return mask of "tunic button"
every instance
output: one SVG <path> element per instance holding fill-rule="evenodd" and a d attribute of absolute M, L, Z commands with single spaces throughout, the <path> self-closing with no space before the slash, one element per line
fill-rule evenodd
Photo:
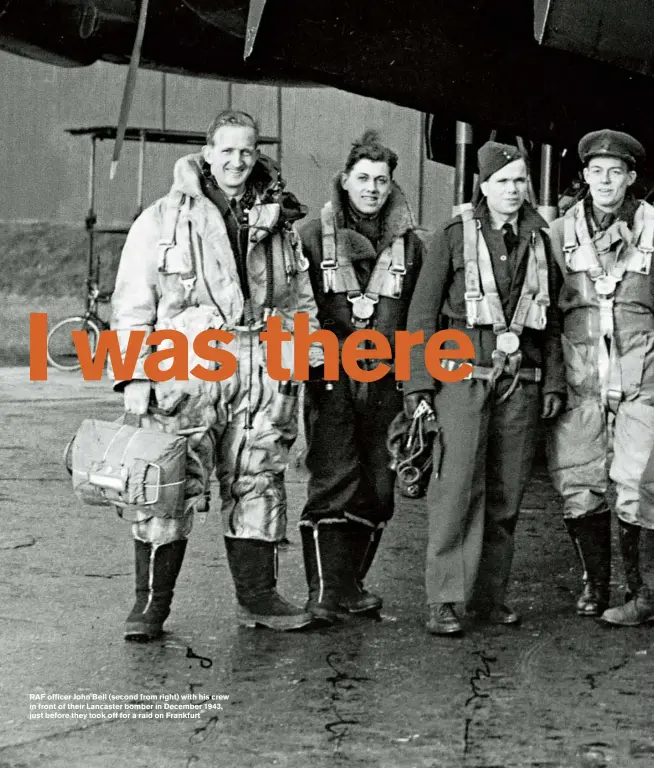
<path fill-rule="evenodd" d="M 503 254 L 500 257 L 500 261 L 504 261 L 503 262 L 507 260 L 507 256 Z"/>

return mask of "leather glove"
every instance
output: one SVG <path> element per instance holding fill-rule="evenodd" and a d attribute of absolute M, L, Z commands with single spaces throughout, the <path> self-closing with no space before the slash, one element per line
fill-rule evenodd
<path fill-rule="evenodd" d="M 555 419 L 564 410 L 565 404 L 565 398 L 559 394 L 553 393 L 546 393 L 543 397 L 541 416 L 542 419 Z"/>
<path fill-rule="evenodd" d="M 407 394 L 404 397 L 404 412 L 408 418 L 412 418 L 417 408 L 421 401 L 425 400 L 435 413 L 434 402 L 434 393 L 428 389 Z"/>
<path fill-rule="evenodd" d="M 150 398 L 151 384 L 150 380 L 133 380 L 125 385 L 123 392 L 124 396 L 124 407 L 126 412 L 141 416 L 147 413 Z"/>

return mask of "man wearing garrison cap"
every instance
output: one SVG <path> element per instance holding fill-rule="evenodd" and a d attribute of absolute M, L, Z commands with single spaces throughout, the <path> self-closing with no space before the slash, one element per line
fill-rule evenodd
<path fill-rule="evenodd" d="M 520 617 L 506 605 L 506 594 L 513 554 L 514 534 L 519 508 L 531 466 L 539 418 L 553 418 L 562 409 L 565 391 L 557 313 L 554 304 L 553 264 L 545 231 L 547 224 L 526 200 L 528 185 L 527 158 L 515 147 L 490 141 L 479 149 L 479 178 L 483 199 L 474 212 L 468 210 L 448 223 L 433 242 L 427 254 L 410 307 L 408 331 L 424 331 L 426 339 L 443 325 L 466 333 L 474 344 L 475 356 L 470 377 L 456 383 L 437 384 L 425 368 L 423 347 L 412 348 L 411 380 L 405 384 L 405 408 L 409 416 L 423 399 L 433 403 L 442 433 L 442 460 L 432 475 L 427 495 L 429 520 L 426 573 L 426 588 L 429 611 L 427 630 L 437 635 L 461 633 L 462 627 L 453 607 L 461 602 L 480 619 L 499 624 L 516 624 Z M 443 367 L 455 369 L 459 361 L 443 360 Z"/>
<path fill-rule="evenodd" d="M 550 469 L 555 486 L 563 498 L 564 521 L 580 558 L 585 582 L 575 608 L 581 616 L 599 616 L 612 625 L 634 626 L 654 619 L 654 596 L 643 583 L 639 560 L 640 528 L 654 529 L 654 506 L 646 499 L 654 494 L 654 476 L 644 470 L 654 446 L 654 288 L 652 272 L 652 250 L 654 246 L 654 207 L 635 199 L 630 190 L 636 178 L 636 169 L 646 156 L 642 145 L 629 134 L 611 130 L 599 130 L 582 137 L 578 149 L 589 194 L 553 223 L 551 233 L 553 251 L 565 280 L 558 300 L 562 316 L 563 345 L 568 389 L 567 409 L 554 426 L 549 448 Z M 610 512 L 606 497 L 609 479 L 615 482 L 620 545 L 628 590 L 625 604 L 606 610 L 609 601 L 611 545 Z"/>

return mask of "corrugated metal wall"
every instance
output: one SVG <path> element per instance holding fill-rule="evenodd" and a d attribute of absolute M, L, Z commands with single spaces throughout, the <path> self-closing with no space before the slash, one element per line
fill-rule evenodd
<path fill-rule="evenodd" d="M 65 128 L 116 124 L 126 68 L 102 63 L 84 69 L 64 69 L 0 53 L 0 133 L 2 150 L 0 154 L 0 220 L 81 223 L 87 210 L 87 185 L 90 139 L 67 135 Z M 316 216 L 327 195 L 331 177 L 340 170 L 351 143 L 367 126 L 379 130 L 384 141 L 396 150 L 401 160 L 396 177 L 417 212 L 421 209 L 423 226 L 434 227 L 448 218 L 452 199 L 452 170 L 422 159 L 421 115 L 415 111 L 331 89 L 284 88 L 281 93 L 283 167 L 290 187 L 310 208 L 310 214 Z M 165 128 L 204 131 L 214 114 L 231 103 L 254 114 L 260 121 L 264 134 L 278 134 L 278 93 L 276 87 L 234 85 L 208 80 L 167 75 L 165 82 Z M 135 210 L 138 149 L 137 143 L 125 142 L 117 177 L 112 183 L 108 178 L 112 142 L 99 142 L 97 157 L 98 178 L 96 201 L 100 222 L 111 223 L 130 220 Z M 130 118 L 131 126 L 162 127 L 162 74 L 141 70 Z M 151 202 L 168 189 L 174 160 L 189 151 L 186 147 L 148 145 L 145 169 L 145 203 Z"/>

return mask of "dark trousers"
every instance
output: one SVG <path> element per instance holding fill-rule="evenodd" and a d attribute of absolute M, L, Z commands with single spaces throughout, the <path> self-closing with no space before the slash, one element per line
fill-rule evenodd
<path fill-rule="evenodd" d="M 443 452 L 439 476 L 432 475 L 427 494 L 429 525 L 426 565 L 426 591 L 428 604 L 464 602 L 477 608 L 492 604 L 503 605 L 513 557 L 514 531 L 522 498 L 532 465 L 540 405 L 539 386 L 534 383 L 521 383 L 513 394 L 502 404 L 497 401 L 511 381 L 500 380 L 494 392 L 484 380 L 470 380 L 452 384 L 443 384 L 436 398 L 437 417 L 443 433 Z"/>
<path fill-rule="evenodd" d="M 353 381 L 341 374 L 340 380 L 333 382 L 331 391 L 323 382 L 307 382 L 305 397 L 305 430 L 307 438 L 307 451 L 306 464 L 310 474 L 308 485 L 308 500 L 301 518 L 315 522 L 321 519 L 342 517 L 346 514 L 376 524 L 390 519 L 393 513 L 393 495 L 395 475 L 389 468 L 390 457 L 386 447 L 387 431 L 393 418 L 402 408 L 402 396 L 392 375 L 377 382 L 365 383 Z"/>

